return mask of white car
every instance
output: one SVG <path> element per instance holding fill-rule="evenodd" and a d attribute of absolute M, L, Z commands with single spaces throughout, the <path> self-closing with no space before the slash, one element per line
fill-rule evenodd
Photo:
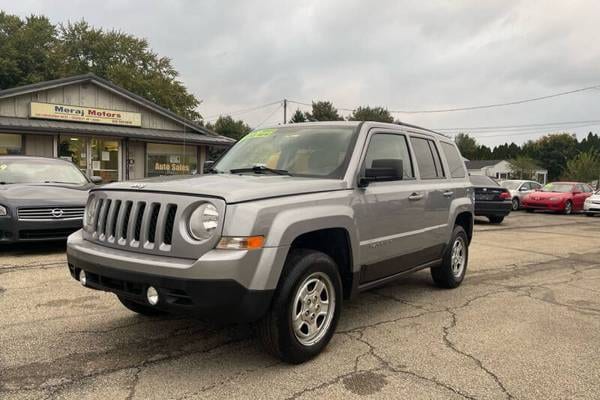
<path fill-rule="evenodd" d="M 591 196 L 586 199 L 584 203 L 584 210 L 583 208 L 584 213 L 588 216 L 592 216 L 600 214 L 600 190 L 598 191 L 597 191 Z"/>
<path fill-rule="evenodd" d="M 543 185 L 537 182 L 528 180 L 507 180 L 500 182 L 501 186 L 509 190 L 512 200 L 512 210 L 515 211 L 520 209 L 522 200 L 525 196 L 537 190 L 541 189 Z"/>

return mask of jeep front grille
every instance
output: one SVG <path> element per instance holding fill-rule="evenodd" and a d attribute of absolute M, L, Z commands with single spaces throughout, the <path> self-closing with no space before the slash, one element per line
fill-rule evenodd
<path fill-rule="evenodd" d="M 225 201 L 214 197 L 209 198 L 197 195 L 149 192 L 138 190 L 115 190 L 97 189 L 90 193 L 90 204 L 94 204 L 95 213 L 92 219 L 85 221 L 83 235 L 84 239 L 101 246 L 133 252 L 184 259 L 197 259 L 205 253 L 213 249 L 219 241 L 225 213 Z M 219 211 L 218 229 L 212 237 L 206 240 L 198 241 L 190 236 L 187 229 L 187 221 L 196 208 L 206 202 L 213 204 Z"/>
<path fill-rule="evenodd" d="M 125 246 L 134 247 L 141 247 L 148 250 L 157 249 L 163 251 L 169 251 L 171 246 L 177 208 L 177 204 L 126 200 L 105 198 L 98 198 L 97 213 L 92 224 L 93 230 L 92 237 L 101 242 L 114 243 Z"/>

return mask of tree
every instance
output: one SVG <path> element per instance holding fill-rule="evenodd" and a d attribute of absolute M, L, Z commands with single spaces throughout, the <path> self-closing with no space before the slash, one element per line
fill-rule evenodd
<path fill-rule="evenodd" d="M 240 139 L 252 130 L 248 124 L 241 120 L 235 120 L 230 116 L 221 116 L 215 121 L 214 125 L 209 123 L 206 125 L 208 129 L 210 129 L 219 134 L 225 136 L 238 140 Z"/>
<path fill-rule="evenodd" d="M 361 106 L 354 110 L 349 118 L 350 121 L 372 121 L 392 123 L 394 122 L 394 118 L 391 115 L 388 110 L 382 107 L 374 107 L 372 108 L 368 106 L 363 107 Z"/>
<path fill-rule="evenodd" d="M 337 110 L 330 101 L 312 101 L 312 112 L 305 112 L 305 118 L 310 121 L 340 121 L 344 119 L 339 114 Z"/>
<path fill-rule="evenodd" d="M 527 157 L 522 156 L 518 156 L 517 158 L 510 160 L 509 164 L 512 175 L 516 178 L 521 179 L 534 179 L 536 172 L 539 168 L 535 160 Z"/>
<path fill-rule="evenodd" d="M 463 157 L 464 157 L 470 160 L 474 160 L 477 159 L 478 145 L 475 139 L 465 133 L 458 133 L 455 138 L 456 145 L 457 145 Z"/>
<path fill-rule="evenodd" d="M 178 75 L 169 58 L 159 56 L 150 49 L 146 40 L 115 30 L 106 31 L 102 29 L 92 27 L 84 21 L 53 26 L 46 17 L 31 16 L 22 21 L 19 17 L 0 12 L 0 89 L 90 72 L 109 80 L 180 115 L 197 121 L 201 115 L 195 110 L 199 103 L 195 96 L 189 93 L 183 84 L 177 79 Z"/>
<path fill-rule="evenodd" d="M 58 59 L 54 52 L 58 42 L 56 29 L 46 17 L 31 16 L 23 20 L 16 16 L 0 11 L 0 90 L 41 81 L 58 78 Z"/>
<path fill-rule="evenodd" d="M 587 151 L 579 154 L 574 158 L 567 162 L 563 178 L 569 180 L 584 182 L 591 182 L 600 178 L 600 158 L 597 152 L 593 151 Z"/>
<path fill-rule="evenodd" d="M 291 123 L 299 123 L 306 122 L 307 120 L 303 112 L 298 109 L 297 109 L 292 116 L 292 118 L 288 121 Z"/>
<path fill-rule="evenodd" d="M 548 170 L 548 176 L 551 181 L 560 177 L 565 169 L 568 160 L 575 158 L 578 152 L 577 148 L 578 142 L 576 138 L 573 134 L 565 133 L 559 134 L 549 134 L 535 141 L 530 141 L 524 144 L 522 148 L 522 154 L 538 161 L 542 166 Z"/>

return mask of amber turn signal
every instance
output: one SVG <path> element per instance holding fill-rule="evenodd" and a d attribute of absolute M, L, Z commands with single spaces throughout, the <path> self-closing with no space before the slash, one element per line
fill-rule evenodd
<path fill-rule="evenodd" d="M 248 237 L 222 237 L 218 244 L 216 248 L 218 249 L 237 250 L 252 250 L 259 249 L 263 248 L 265 239 L 264 236 L 250 236 Z"/>

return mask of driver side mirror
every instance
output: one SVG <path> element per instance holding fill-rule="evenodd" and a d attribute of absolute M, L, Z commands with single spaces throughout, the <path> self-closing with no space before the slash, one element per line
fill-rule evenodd
<path fill-rule="evenodd" d="M 366 187 L 371 182 L 395 181 L 403 179 L 403 161 L 399 159 L 380 159 L 372 161 L 371 168 L 365 168 L 364 175 L 359 180 L 359 187 Z"/>
<path fill-rule="evenodd" d="M 89 178 L 91 182 L 97 185 L 102 183 L 103 181 L 103 179 L 101 177 L 97 176 L 91 176 Z"/>
<path fill-rule="evenodd" d="M 211 170 L 215 163 L 215 161 L 205 161 L 203 164 L 203 173 L 209 172 Z"/>

